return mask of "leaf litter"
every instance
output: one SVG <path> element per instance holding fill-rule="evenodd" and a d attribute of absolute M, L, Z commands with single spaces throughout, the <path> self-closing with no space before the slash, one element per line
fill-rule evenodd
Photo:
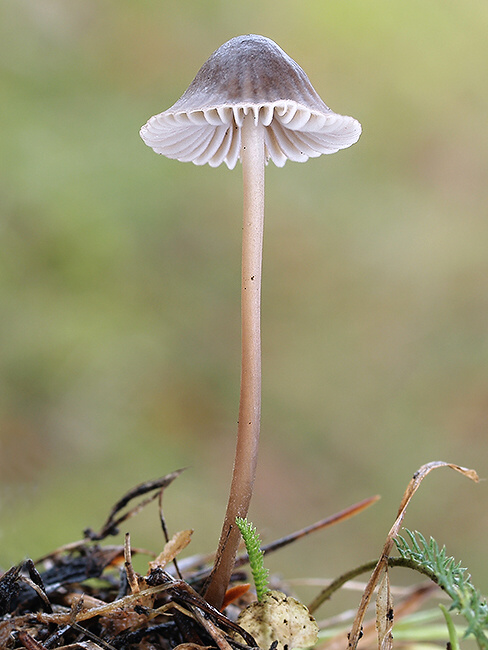
<path fill-rule="evenodd" d="M 221 650 L 243 650 L 260 647 L 264 650 L 289 650 L 315 645 L 318 628 L 308 608 L 282 592 L 270 591 L 262 603 L 250 603 L 246 576 L 239 568 L 247 562 L 246 553 L 237 558 L 227 600 L 235 603 L 223 612 L 215 609 L 201 596 L 213 565 L 213 556 L 189 558 L 182 562 L 183 571 L 179 568 L 177 557 L 190 543 L 192 530 L 179 531 L 169 539 L 161 505 L 164 491 L 184 470 L 178 470 L 159 479 L 140 484 L 125 494 L 112 508 L 106 521 L 98 532 L 86 528 L 82 540 L 61 547 L 34 562 L 29 559 L 0 575 L 0 648 L 7 650 L 172 650 L 203 650 L 214 648 Z M 424 466 L 415 474 L 404 495 L 396 519 L 365 591 L 348 639 L 341 636 L 316 646 L 323 648 L 354 648 L 370 624 L 362 625 L 367 606 L 380 581 L 376 621 L 378 648 L 389 650 L 392 646 L 393 605 L 387 572 L 389 555 L 409 503 L 423 479 L 432 469 L 447 466 L 477 481 L 474 471 L 451 464 L 436 462 Z M 103 541 L 118 533 L 121 526 L 157 498 L 159 505 L 159 518 L 165 541 L 162 553 L 155 554 L 143 549 L 132 548 L 129 533 L 123 545 L 99 545 Z M 376 495 L 317 523 L 262 547 L 268 553 L 293 542 L 310 533 L 348 518 L 368 507 L 377 500 Z M 423 585 L 396 610 L 411 612 L 431 591 Z M 134 553 L 152 556 L 145 576 L 138 574 L 131 563 Z M 319 595 L 311 612 L 322 602 Z"/>

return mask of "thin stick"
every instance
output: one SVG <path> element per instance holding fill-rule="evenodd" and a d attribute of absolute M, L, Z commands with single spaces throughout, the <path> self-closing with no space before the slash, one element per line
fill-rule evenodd
<path fill-rule="evenodd" d="M 376 495 L 363 500 L 311 525 L 284 537 L 262 546 L 261 549 L 265 554 L 280 549 L 285 546 L 298 540 L 305 536 L 322 529 L 344 521 L 359 513 L 374 503 L 379 500 L 380 496 Z M 242 556 L 236 561 L 236 567 L 246 563 L 246 556 Z"/>
<path fill-rule="evenodd" d="M 237 441 L 232 480 L 227 508 L 218 548 L 216 561 L 205 596 L 208 602 L 219 608 L 222 604 L 234 565 L 240 534 L 235 524 L 236 517 L 246 517 L 251 499 L 256 471 L 260 426 L 261 400 L 261 341 L 260 326 L 262 258 L 264 215 L 264 170 L 265 166 L 264 143 L 264 127 L 259 122 L 255 124 L 254 115 L 250 112 L 243 120 L 241 158 L 243 173 L 243 230 L 242 253 L 241 316 L 241 387 Z"/>

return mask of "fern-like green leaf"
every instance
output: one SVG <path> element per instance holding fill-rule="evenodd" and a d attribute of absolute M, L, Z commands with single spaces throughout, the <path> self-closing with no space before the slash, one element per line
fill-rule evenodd
<path fill-rule="evenodd" d="M 486 601 L 471 583 L 471 577 L 465 568 L 461 567 L 461 562 L 457 563 L 453 557 L 447 555 L 445 547 L 440 548 L 436 541 L 432 538 L 428 541 L 418 532 L 412 532 L 405 528 L 409 541 L 400 535 L 394 540 L 401 557 L 409 561 L 420 570 L 426 570 L 439 585 L 452 599 L 450 610 L 454 610 L 463 615 L 467 621 L 468 626 L 464 636 L 473 635 L 481 649 L 488 650 L 488 638 L 486 634 L 488 627 L 488 606 Z"/>
<path fill-rule="evenodd" d="M 236 523 L 242 535 L 248 555 L 252 575 L 255 586 L 257 598 L 260 603 L 264 596 L 268 591 L 268 581 L 269 571 L 264 568 L 264 554 L 261 548 L 261 541 L 255 527 L 245 519 L 237 517 Z"/>

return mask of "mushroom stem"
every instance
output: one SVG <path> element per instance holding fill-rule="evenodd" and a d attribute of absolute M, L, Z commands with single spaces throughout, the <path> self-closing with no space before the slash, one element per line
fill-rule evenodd
<path fill-rule="evenodd" d="M 236 517 L 246 517 L 251 499 L 256 471 L 260 426 L 261 402 L 261 337 L 260 330 L 262 257 L 264 216 L 264 176 L 265 164 L 264 127 L 251 110 L 244 118 L 241 133 L 241 158 L 243 174 L 243 229 L 242 252 L 241 317 L 241 383 L 238 428 L 233 474 L 227 508 L 216 557 L 216 562 L 205 595 L 207 601 L 220 609 L 231 576 L 240 539 L 240 532 L 235 523 Z"/>

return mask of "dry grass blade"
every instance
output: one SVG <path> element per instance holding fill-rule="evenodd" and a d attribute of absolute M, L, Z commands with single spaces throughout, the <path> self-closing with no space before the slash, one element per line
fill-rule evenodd
<path fill-rule="evenodd" d="M 231 646 L 220 629 L 209 619 L 203 615 L 204 614 L 197 609 L 195 609 L 194 612 L 196 619 L 214 640 L 219 650 L 232 650 Z"/>
<path fill-rule="evenodd" d="M 125 494 L 113 507 L 106 521 L 99 532 L 97 533 L 90 529 L 84 531 L 85 537 L 93 541 L 100 541 L 111 535 L 117 534 L 121 523 L 134 516 L 149 503 L 157 498 L 164 489 L 170 485 L 185 469 L 181 469 L 175 471 L 160 478 L 140 484 Z M 124 514 L 117 517 L 117 514 L 134 499 L 154 491 L 155 493 L 142 501 Z"/>
<path fill-rule="evenodd" d="M 335 524 L 342 522 L 361 512 L 373 504 L 380 499 L 379 494 L 365 499 L 311 525 L 272 542 L 261 547 L 262 552 L 266 554 L 282 548 L 312 533 Z M 243 565 L 248 562 L 248 556 L 245 554 L 238 557 L 235 564 L 235 568 Z"/>
<path fill-rule="evenodd" d="M 214 647 L 212 646 L 204 646 L 194 643 L 183 643 L 178 645 L 172 650 L 209 650 Z"/>
<path fill-rule="evenodd" d="M 399 508 L 395 522 L 389 532 L 379 560 L 373 572 L 364 592 L 358 611 L 349 636 L 348 646 L 351 650 L 355 650 L 362 634 L 362 625 L 367 608 L 372 596 L 373 592 L 388 564 L 388 558 L 394 543 L 394 539 L 398 534 L 408 506 L 411 500 L 425 477 L 433 470 L 443 467 L 447 467 L 456 471 L 476 482 L 479 480 L 477 473 L 473 470 L 462 467 L 454 464 L 441 461 L 434 461 L 424 465 L 415 473 L 405 491 Z"/>
<path fill-rule="evenodd" d="M 416 612 L 433 593 L 439 591 L 439 587 L 431 581 L 417 586 L 412 593 L 395 607 L 394 620 L 398 621 L 407 616 Z M 371 646 L 375 645 L 375 635 L 376 621 L 372 621 L 364 626 L 362 641 L 367 646 Z M 343 646 L 341 644 L 341 650 Z"/>
<path fill-rule="evenodd" d="M 96 616 L 108 615 L 118 610 L 129 608 L 139 603 L 141 598 L 153 596 L 171 588 L 171 583 L 160 585 L 142 590 L 138 593 L 128 595 L 109 603 L 104 603 L 99 606 L 87 608 L 82 608 L 76 615 L 75 622 L 80 622 L 91 619 Z M 59 625 L 73 623 L 71 613 L 56 613 L 50 614 L 39 612 L 34 617 L 39 621 L 46 624 L 52 623 Z"/>
<path fill-rule="evenodd" d="M 394 619 L 398 621 L 407 616 L 417 611 L 433 593 L 439 591 L 439 587 L 435 584 L 429 581 L 414 588 L 410 588 L 408 595 L 399 602 L 395 608 L 395 612 Z M 362 647 L 367 648 L 372 648 L 377 646 L 377 635 L 376 620 L 370 620 L 364 626 L 362 630 L 361 643 Z M 317 646 L 315 650 L 344 650 L 344 632 L 338 635 Z"/>
<path fill-rule="evenodd" d="M 389 574 L 387 569 L 386 569 L 378 587 L 378 591 L 376 603 L 376 628 L 378 636 L 378 650 L 391 650 L 393 642 L 392 630 L 394 614 L 390 588 Z"/>
<path fill-rule="evenodd" d="M 24 583 L 28 585 L 32 590 L 36 592 L 39 598 L 42 602 L 46 612 L 52 612 L 52 607 L 50 602 L 43 588 L 32 580 L 26 576 L 22 576 L 21 579 Z"/>
<path fill-rule="evenodd" d="M 18 639 L 26 650 L 46 650 L 46 647 L 42 644 L 38 642 L 27 632 L 23 631 L 18 633 Z"/>
<path fill-rule="evenodd" d="M 67 554 L 78 552 L 85 553 L 89 547 L 85 539 L 79 541 L 63 545 L 47 554 L 36 559 L 33 563 L 37 565 L 43 564 L 47 561 L 55 563 L 58 559 Z M 123 547 L 119 545 L 90 548 L 90 552 L 92 556 L 97 558 L 97 563 L 107 566 L 123 556 Z M 151 555 L 150 551 L 137 548 L 137 552 Z"/>
<path fill-rule="evenodd" d="M 91 641 L 82 641 L 77 643 L 67 645 L 59 647 L 58 650 L 105 650 L 103 647 Z"/>
<path fill-rule="evenodd" d="M 136 594 L 140 592 L 141 587 L 138 576 L 133 567 L 132 562 L 132 558 L 130 540 L 130 534 L 126 533 L 125 537 L 124 554 L 124 564 L 128 583 L 132 594 Z"/>

